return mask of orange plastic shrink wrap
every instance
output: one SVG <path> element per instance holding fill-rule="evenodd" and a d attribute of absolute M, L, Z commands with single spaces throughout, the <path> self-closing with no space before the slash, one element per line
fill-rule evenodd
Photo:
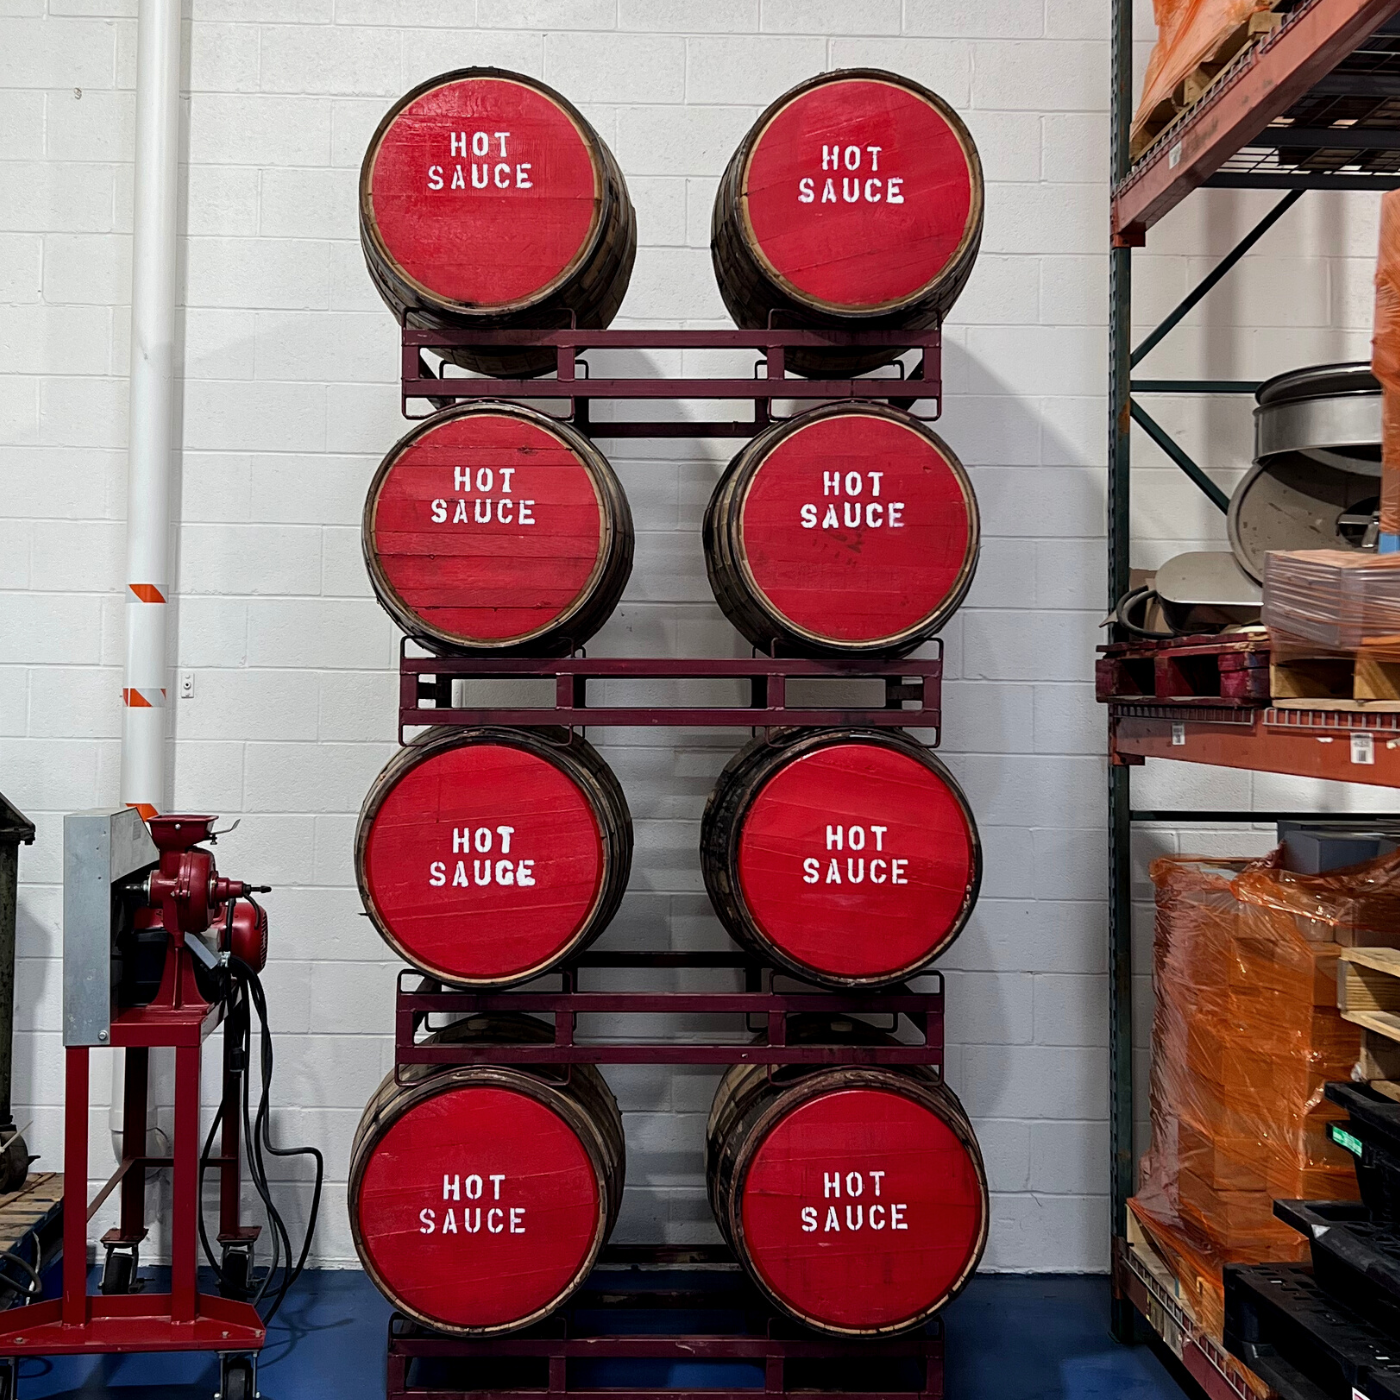
<path fill-rule="evenodd" d="M 1372 370 L 1382 386 L 1382 480 L 1380 528 L 1383 533 L 1400 534 L 1400 190 L 1389 192 L 1382 196 L 1374 321 Z"/>
<path fill-rule="evenodd" d="M 1169 101 L 1177 87 L 1202 64 L 1223 55 L 1222 51 L 1254 14 L 1272 11 L 1277 0 L 1154 0 L 1154 15 L 1159 32 L 1145 74 L 1142 96 L 1131 128 L 1135 139 L 1163 104 Z M 1134 140 L 1135 151 L 1142 143 Z"/>
<path fill-rule="evenodd" d="M 1150 867 L 1157 899 L 1150 1093 L 1151 1145 L 1141 1162 L 1138 1194 L 1129 1202 L 1136 1219 L 1173 1270 L 1184 1301 L 1202 1325 L 1218 1337 L 1223 1329 L 1223 1264 L 1302 1260 L 1308 1253 L 1304 1238 L 1272 1217 L 1273 1199 L 1357 1199 L 1355 1172 L 1349 1156 L 1327 1139 L 1326 1123 L 1346 1116 L 1322 1096 L 1325 1082 L 1349 1079 L 1359 1054 L 1359 1031 L 1336 1010 L 1336 970 L 1340 946 L 1400 942 L 1400 854 L 1323 876 L 1306 876 L 1279 869 L 1276 855 L 1257 861 L 1172 857 L 1159 859 Z"/>

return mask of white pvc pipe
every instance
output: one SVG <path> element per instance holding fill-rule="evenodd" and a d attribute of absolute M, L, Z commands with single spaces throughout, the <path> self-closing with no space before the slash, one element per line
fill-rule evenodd
<path fill-rule="evenodd" d="M 150 815 L 164 806 L 164 718 L 167 684 L 166 617 L 169 588 L 171 478 L 174 412 L 174 351 L 177 274 L 177 213 L 180 116 L 181 0 L 142 0 L 139 7 L 129 425 L 127 545 L 127 641 L 123 690 L 124 706 L 121 801 Z"/>
<path fill-rule="evenodd" d="M 181 0 L 139 0 L 129 421 L 126 603 L 127 639 L 124 671 L 121 802 L 151 817 L 165 802 L 164 747 L 168 668 L 166 650 L 167 603 L 170 596 L 171 488 L 174 423 L 174 352 L 177 281 L 177 222 L 181 53 Z M 113 1055 L 109 1121 L 115 1157 L 122 1158 L 123 1056 Z M 148 1130 L 154 1123 L 154 1103 L 148 1112 Z"/>

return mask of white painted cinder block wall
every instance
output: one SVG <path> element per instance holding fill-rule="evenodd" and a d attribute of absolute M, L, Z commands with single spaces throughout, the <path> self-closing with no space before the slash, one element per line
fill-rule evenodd
<path fill-rule="evenodd" d="M 724 326 L 706 244 L 715 179 L 761 107 L 815 69 L 883 65 L 926 81 L 966 114 L 990 182 L 982 260 L 947 326 L 945 435 L 971 468 L 984 513 L 982 566 L 969 602 L 948 628 L 945 757 L 970 793 L 986 848 L 986 877 L 976 917 L 948 957 L 948 1076 L 977 1122 L 995 1193 L 989 1268 L 1100 1270 L 1108 1265 L 1104 725 L 1091 697 L 1092 652 L 1103 607 L 1108 0 L 192 0 L 187 35 L 188 132 L 183 204 L 177 666 L 195 673 L 195 695 L 172 708 L 170 805 L 243 818 L 219 849 L 227 871 L 275 885 L 269 990 L 279 1047 L 277 1134 L 327 1151 L 331 1181 L 316 1252 L 329 1265 L 353 1262 L 342 1195 L 348 1144 L 362 1105 L 389 1064 L 393 962 L 360 912 L 349 863 L 354 813 L 394 742 L 396 636 L 370 595 L 359 554 L 358 515 L 373 467 L 399 435 L 396 329 L 364 274 L 355 221 L 356 173 L 367 137 L 392 98 L 431 73 L 492 63 L 545 77 L 578 103 L 618 154 L 638 210 L 640 247 L 623 322 Z M 0 0 L 0 788 L 38 823 L 38 842 L 21 856 L 16 1110 L 49 1169 L 60 1161 L 60 817 L 65 810 L 117 802 L 136 0 Z M 1368 198 L 1309 197 L 1154 358 L 1160 371 L 1242 378 L 1366 352 L 1376 217 Z M 638 524 L 637 570 L 595 654 L 743 654 L 705 586 L 698 522 L 726 448 L 632 443 L 613 452 Z M 711 783 L 741 734 L 593 731 L 626 787 L 638 834 L 632 889 L 607 941 L 614 946 L 725 946 L 697 873 L 698 816 Z M 699 1171 L 712 1073 L 608 1071 L 628 1116 L 629 1192 L 619 1239 L 713 1239 Z M 1155 320 L 1265 204 L 1212 191 L 1171 216 L 1136 258 L 1139 318 Z M 1224 543 L 1220 517 L 1164 459 L 1139 443 L 1134 563 L 1151 564 L 1196 543 Z M 1136 775 L 1141 805 L 1275 806 L 1316 800 L 1307 783 L 1167 768 Z M 1163 401 L 1161 419 L 1229 485 L 1249 460 L 1248 407 Z M 1144 834 L 1139 851 L 1264 849 L 1267 830 Z M 1390 794 L 1331 794 L 1329 802 L 1384 802 Z M 106 1176 L 105 1144 L 98 1140 L 91 1172 Z"/>

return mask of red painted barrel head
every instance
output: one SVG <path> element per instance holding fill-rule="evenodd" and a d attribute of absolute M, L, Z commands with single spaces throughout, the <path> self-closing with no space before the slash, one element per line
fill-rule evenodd
<path fill-rule="evenodd" d="M 937 773 L 903 752 L 860 741 L 833 744 L 811 751 L 778 769 L 753 797 L 738 834 L 738 870 L 741 895 L 765 938 L 802 967 L 837 977 L 881 979 L 927 963 L 960 927 L 976 875 L 976 837 L 958 793 Z"/>
<path fill-rule="evenodd" d="M 604 882 L 604 853 L 598 822 L 586 795 L 564 771 L 533 753 L 499 742 L 481 742 L 439 749 L 403 773 L 384 796 L 372 819 L 364 851 L 362 882 L 387 935 L 409 961 L 450 981 L 485 982 L 512 980 L 550 962 L 568 948 L 595 910 Z"/>
<path fill-rule="evenodd" d="M 780 438 L 759 463 L 744 494 L 739 523 L 743 569 L 750 583 L 791 630 L 813 642 L 869 646 L 936 625 L 957 605 L 970 582 L 978 544 L 977 508 L 965 475 L 932 436 L 894 418 L 856 410 L 816 417 Z"/>
<path fill-rule="evenodd" d="M 586 1265 L 601 1227 L 600 1194 L 595 1170 L 579 1136 L 557 1113 L 529 1095 L 493 1086 L 468 1084 L 420 1101 L 393 1122 L 370 1153 L 353 1207 L 367 1265 L 393 1299 L 417 1314 L 452 1328 L 471 1329 L 507 1326 L 552 1305 Z"/>
<path fill-rule="evenodd" d="M 408 99 L 380 130 L 368 156 L 363 188 L 371 223 L 390 258 L 422 294 L 447 307 L 507 311 L 534 304 L 555 288 L 587 253 L 599 216 L 603 172 L 575 116 L 555 98 L 513 74 L 452 74 Z"/>
<path fill-rule="evenodd" d="M 980 219 L 980 172 L 970 138 L 951 110 L 932 97 L 892 81 L 869 77 L 837 78 L 806 88 L 781 107 L 753 142 L 743 180 L 743 199 L 753 247 L 773 275 L 793 294 L 818 309 L 865 313 L 891 308 L 912 299 L 935 282 L 977 230 Z"/>
<path fill-rule="evenodd" d="M 523 643 L 559 625 L 582 603 L 603 570 L 608 540 L 599 488 L 579 452 L 560 435 L 530 418 L 487 411 L 447 416 L 415 434 L 396 450 L 377 480 L 366 522 L 366 547 L 407 626 L 452 645 L 498 647 Z"/>
<path fill-rule="evenodd" d="M 986 1218 L 985 1187 L 974 1159 L 946 1121 L 922 1103 L 888 1090 L 856 1087 L 816 1095 L 779 1119 L 755 1150 L 742 1185 L 741 1222 L 749 1259 L 773 1294 L 799 1315 L 833 1328 L 857 1330 L 898 1326 L 918 1319 L 960 1283 L 980 1251 Z"/>

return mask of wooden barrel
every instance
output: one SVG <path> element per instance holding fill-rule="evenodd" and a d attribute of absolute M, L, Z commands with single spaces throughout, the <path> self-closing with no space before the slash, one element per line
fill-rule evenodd
<path fill-rule="evenodd" d="M 702 820 L 701 857 L 704 882 L 718 915 L 735 940 L 799 977 L 831 986 L 861 987 L 893 984 L 927 967 L 958 935 L 974 908 L 981 877 L 981 851 L 973 815 L 957 782 L 932 752 L 900 730 L 789 730 L 750 743 L 727 765 L 709 799 Z"/>
<path fill-rule="evenodd" d="M 387 1075 L 362 1116 L 352 1147 L 347 1193 L 352 1235 L 365 1271 L 396 1308 L 437 1331 L 478 1337 L 518 1330 L 542 1318 L 562 1304 L 587 1276 L 617 1219 L 624 1184 L 625 1152 L 621 1114 L 610 1089 L 594 1066 L 573 1065 L 567 1079 L 504 1066 L 408 1066 Z M 475 1040 L 527 1042 L 553 1041 L 550 1026 L 517 1013 L 472 1016 L 429 1038 L 439 1043 Z"/>
<path fill-rule="evenodd" d="M 710 1114 L 707 1135 L 707 1179 L 712 1209 L 728 1243 L 761 1290 L 783 1311 L 820 1332 L 877 1337 L 915 1328 L 955 1296 L 975 1270 L 986 1243 L 989 1212 L 987 1179 L 978 1145 L 962 1106 L 933 1069 L 916 1066 L 797 1068 L 734 1065 L 721 1080 Z M 890 1039 L 860 1022 L 791 1018 L 789 1040 L 820 1037 L 867 1045 Z"/>
<path fill-rule="evenodd" d="M 527 980 L 579 952 L 601 932 L 616 911 L 627 882 L 632 852 L 632 822 L 621 788 L 605 762 L 582 737 L 557 729 L 440 728 L 427 731 L 395 754 L 366 795 L 355 838 L 356 876 L 366 911 L 387 943 L 407 962 L 444 981 L 466 986 L 502 986 Z"/>
<path fill-rule="evenodd" d="M 433 651 L 558 654 L 580 647 L 610 616 L 630 576 L 635 539 L 627 497 L 605 457 L 578 431 L 528 407 L 499 401 L 453 407 L 416 425 L 387 455 L 371 483 L 363 513 L 362 544 L 368 573 L 377 598 L 403 630 Z"/>
<path fill-rule="evenodd" d="M 938 325 L 969 277 L 980 244 L 984 200 L 982 171 L 975 145 L 963 122 L 942 99 L 914 81 L 880 69 L 849 69 L 820 74 L 784 94 L 765 111 L 739 145 L 720 182 L 712 215 L 712 256 L 723 300 L 740 327 L 823 326 L 845 329 L 922 329 Z M 808 375 L 860 373 L 893 359 L 898 351 L 788 351 L 788 367 Z"/>
<path fill-rule="evenodd" d="M 379 124 L 363 160 L 360 182 L 360 237 L 373 282 L 400 321 L 425 329 L 522 329 L 563 327 L 602 328 L 612 322 L 626 291 L 636 250 L 636 219 L 620 169 L 604 141 L 571 103 L 539 80 L 493 68 L 467 68 L 428 79 L 397 101 Z M 544 373 L 556 367 L 553 351 L 473 351 L 448 353 L 456 363 L 483 373 L 512 376 Z"/>
<path fill-rule="evenodd" d="M 896 656 L 906 654 L 936 632 L 963 600 L 975 574 L 980 528 L 976 498 L 966 471 L 945 443 L 915 418 L 894 408 L 864 404 L 830 405 L 774 425 L 748 443 L 730 463 L 712 495 L 703 523 L 707 571 L 717 601 L 736 628 L 760 650 L 779 646 L 805 654 Z"/>

